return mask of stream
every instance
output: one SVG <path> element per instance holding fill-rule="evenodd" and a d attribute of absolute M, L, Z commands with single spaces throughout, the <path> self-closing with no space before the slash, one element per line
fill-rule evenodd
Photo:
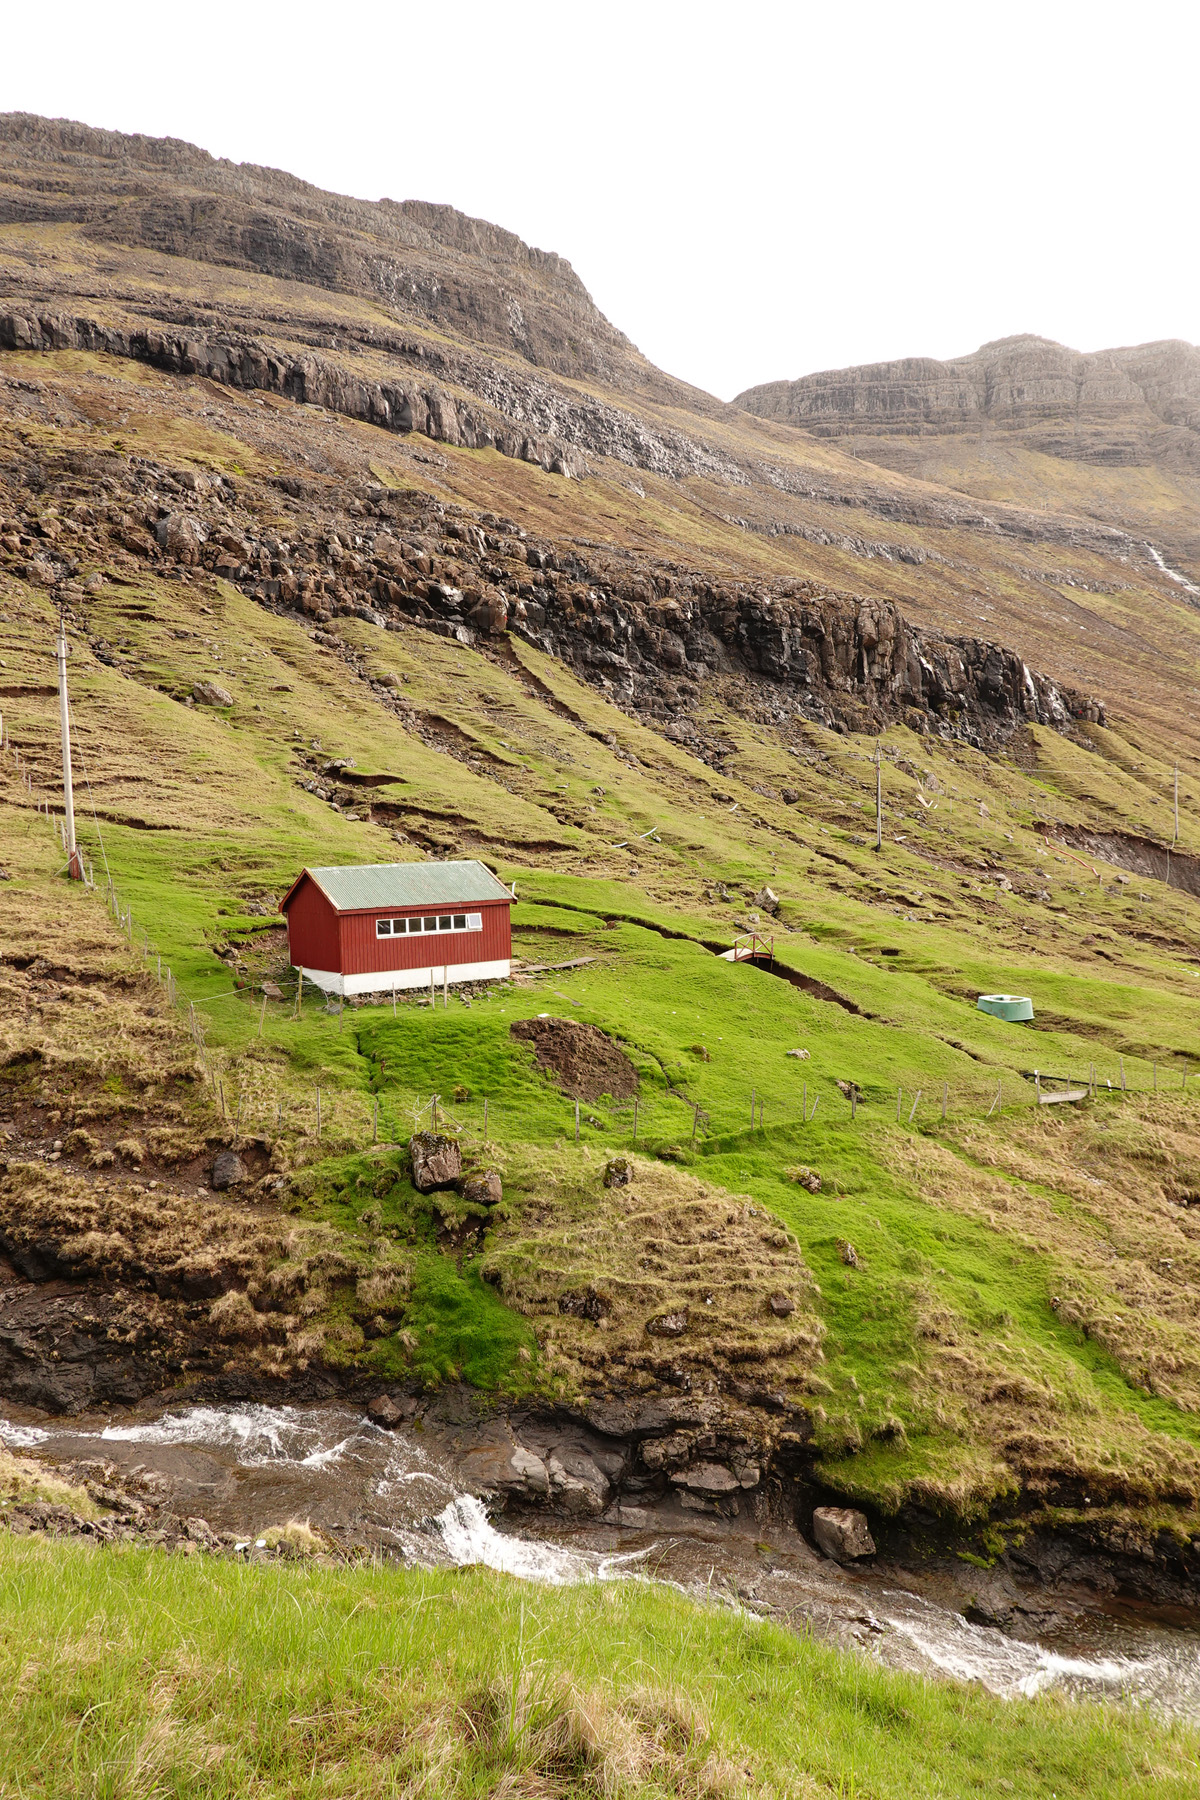
<path fill-rule="evenodd" d="M 1141 1608 L 1098 1605 L 1037 1642 L 966 1620 L 934 1585 L 897 1570 L 846 1570 L 816 1555 L 795 1531 L 723 1530 L 707 1519 L 658 1531 L 539 1516 L 535 1527 L 499 1528 L 479 1499 L 464 1491 L 433 1433 L 382 1430 L 349 1405 L 277 1406 L 197 1405 L 141 1421 L 34 1423 L 0 1417 L 0 1445 L 57 1462 L 110 1464 L 123 1476 L 148 1480 L 178 1515 L 203 1517 L 214 1530 L 234 1532 L 252 1555 L 260 1532 L 293 1519 L 306 1520 L 339 1543 L 367 1548 L 385 1560 L 427 1567 L 481 1564 L 533 1581 L 555 1584 L 620 1580 L 666 1582 L 698 1600 L 732 1605 L 927 1677 L 978 1682 L 992 1693 L 1009 1699 L 1053 1689 L 1069 1695 L 1144 1705 L 1162 1715 L 1200 1719 L 1200 1631 Z"/>

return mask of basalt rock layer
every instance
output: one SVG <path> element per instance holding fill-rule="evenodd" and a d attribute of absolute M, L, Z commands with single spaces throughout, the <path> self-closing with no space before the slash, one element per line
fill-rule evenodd
<path fill-rule="evenodd" d="M 795 714 L 844 731 L 871 731 L 893 718 L 982 746 L 999 744 L 1026 722 L 1070 730 L 1077 721 L 1104 722 L 1101 703 L 1029 669 L 1017 653 L 983 641 L 917 631 L 891 603 L 836 593 L 811 582 L 721 583 L 682 568 L 531 536 L 513 522 L 444 505 L 418 492 L 368 487 L 333 501 L 291 478 L 259 484 L 177 473 L 148 459 L 67 456 L 55 466 L 1 469 L 0 566 L 56 591 L 66 605 L 83 601 L 80 572 L 98 557 L 117 557 L 133 565 L 211 570 L 274 610 L 297 611 L 326 627 L 353 616 L 387 629 L 411 622 L 466 644 L 500 645 L 509 630 L 563 661 L 612 700 L 715 763 L 722 755 L 691 717 L 708 685 L 720 682 L 741 711 L 776 722 Z M 49 497 L 73 498 L 83 491 L 92 503 L 71 519 L 45 516 Z M 278 512 L 296 500 L 285 528 Z"/>
<path fill-rule="evenodd" d="M 1190 460 L 1200 460 L 1200 349 L 1179 340 L 1084 354 L 1038 336 L 1018 336 L 987 344 L 971 355 L 945 362 L 923 357 L 817 373 L 792 381 L 776 381 L 745 390 L 733 403 L 759 416 L 792 424 L 824 437 L 859 431 L 889 434 L 976 432 L 986 427 L 1027 432 L 1049 453 L 1118 463 L 1150 460 L 1145 438 L 1164 439 Z"/>

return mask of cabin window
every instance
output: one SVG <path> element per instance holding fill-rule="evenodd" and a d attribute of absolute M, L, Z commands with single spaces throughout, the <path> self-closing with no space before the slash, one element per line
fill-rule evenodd
<path fill-rule="evenodd" d="M 427 932 L 444 933 L 482 930 L 482 915 L 478 913 L 377 919 L 375 925 L 377 938 L 416 932 Z"/>

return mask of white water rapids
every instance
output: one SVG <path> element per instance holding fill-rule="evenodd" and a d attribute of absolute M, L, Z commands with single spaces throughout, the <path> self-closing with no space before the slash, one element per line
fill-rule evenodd
<path fill-rule="evenodd" d="M 719 1542 L 698 1522 L 694 1534 L 623 1531 L 614 1552 L 614 1532 L 601 1526 L 566 1532 L 560 1522 L 547 1525 L 569 1539 L 567 1543 L 497 1530 L 480 1500 L 460 1490 L 449 1467 L 420 1441 L 420 1431 L 385 1432 L 349 1406 L 281 1407 L 256 1405 L 192 1407 L 146 1422 L 77 1427 L 0 1422 L 0 1445 L 60 1460 L 108 1461 L 128 1475 L 138 1469 L 169 1485 L 171 1509 L 247 1537 L 300 1516 L 344 1542 L 368 1538 L 419 1566 L 482 1564 L 525 1580 L 554 1584 L 630 1579 L 661 1581 L 699 1598 L 725 1598 L 751 1617 L 764 1612 L 847 1641 L 846 1622 L 863 1650 L 888 1664 L 928 1676 L 978 1682 L 995 1695 L 1014 1699 L 1054 1688 L 1072 1695 L 1133 1701 L 1168 1715 L 1200 1718 L 1200 1641 L 1194 1633 L 1153 1624 L 1130 1624 L 1096 1613 L 1071 1631 L 1071 1643 L 1050 1645 L 1021 1641 L 916 1594 L 800 1559 L 764 1571 L 743 1545 Z"/>

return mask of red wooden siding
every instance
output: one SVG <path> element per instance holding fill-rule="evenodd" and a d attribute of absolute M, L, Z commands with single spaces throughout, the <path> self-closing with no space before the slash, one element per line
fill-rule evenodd
<path fill-rule="evenodd" d="M 316 883 L 310 878 L 304 877 L 287 904 L 289 954 L 292 966 L 337 972 L 340 968 L 339 918 L 331 903 Z"/>
<path fill-rule="evenodd" d="M 342 960 L 341 973 L 349 975 L 405 969 L 449 966 L 510 959 L 511 953 L 510 902 L 502 901 L 444 904 L 422 908 L 395 908 L 340 914 Z M 483 927 L 478 932 L 426 933 L 378 938 L 375 932 L 375 919 L 436 913 L 480 913 Z"/>
<path fill-rule="evenodd" d="M 435 907 L 397 907 L 339 914 L 315 881 L 304 876 L 287 902 L 289 954 L 293 966 L 349 975 L 507 960 L 511 957 L 510 902 L 506 900 L 442 903 Z M 376 937 L 376 919 L 433 914 L 480 913 L 482 930 Z"/>

